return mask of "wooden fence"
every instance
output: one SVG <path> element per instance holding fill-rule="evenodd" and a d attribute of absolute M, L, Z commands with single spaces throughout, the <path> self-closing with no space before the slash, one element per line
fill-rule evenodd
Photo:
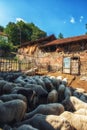
<path fill-rule="evenodd" d="M 22 61 L 11 59 L 13 58 L 6 58 L 0 57 L 0 72 L 4 72 L 15 71 L 24 71 L 28 70 L 32 68 L 38 68 L 38 71 L 58 71 L 59 69 L 56 65 L 52 64 L 54 65 L 51 64 L 51 66 L 46 63 L 41 64 L 39 61 L 38 63 L 36 62 L 41 60 L 33 59 L 32 57 L 32 60 L 22 60 Z"/>
<path fill-rule="evenodd" d="M 4 72 L 19 71 L 26 71 L 32 68 L 36 68 L 37 66 L 38 70 L 38 71 L 42 72 L 43 71 L 53 71 L 58 72 L 58 71 L 62 73 L 65 73 L 62 71 L 63 63 L 61 67 L 61 63 L 60 66 L 58 66 L 54 64 L 52 64 L 50 65 L 45 62 L 42 64 L 39 62 L 40 60 L 39 58 L 30 60 L 21 61 L 12 59 L 13 58 L 6 58 L 0 57 L 0 72 Z M 87 77 L 87 61 L 81 61 L 79 70 L 79 74 L 82 75 L 86 75 Z M 77 64 L 74 64 L 72 70 L 72 72 L 76 73 L 75 72 L 74 70 L 76 67 L 79 68 L 75 65 Z M 72 74 L 74 73 L 69 73 Z M 38 64 L 37 62 L 38 60 Z"/>
<path fill-rule="evenodd" d="M 25 62 L 20 61 L 8 58 L 0 58 L 0 72 L 14 71 L 19 71 L 23 70 L 21 71 L 27 70 L 31 68 L 31 63 L 27 61 Z"/>

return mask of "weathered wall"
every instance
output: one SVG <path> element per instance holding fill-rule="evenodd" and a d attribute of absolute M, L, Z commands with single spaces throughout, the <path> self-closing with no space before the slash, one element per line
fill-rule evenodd
<path fill-rule="evenodd" d="M 66 56 L 71 57 L 76 56 L 80 57 L 80 74 L 83 75 L 87 75 L 87 53 L 86 49 L 85 51 L 77 51 L 73 52 L 75 51 L 69 52 L 63 52 L 65 51 L 57 52 L 42 52 L 39 48 L 34 46 L 35 47 L 31 47 L 23 48 L 20 50 L 18 51 L 22 54 L 18 56 L 20 58 L 18 59 L 24 60 L 28 60 L 34 63 L 35 65 L 36 66 L 45 68 L 44 67 L 47 69 L 48 64 L 49 65 L 51 66 L 53 70 L 62 71 L 63 63 L 62 65 L 63 57 Z"/>

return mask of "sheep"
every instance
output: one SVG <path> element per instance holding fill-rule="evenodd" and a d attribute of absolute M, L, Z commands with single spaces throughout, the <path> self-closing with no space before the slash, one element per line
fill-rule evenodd
<path fill-rule="evenodd" d="M 3 93 L 3 86 L 8 82 L 4 80 L 0 80 L 0 95 L 4 94 Z"/>
<path fill-rule="evenodd" d="M 56 90 L 58 89 L 59 84 L 60 84 L 56 78 L 57 77 L 51 76 L 50 77 L 51 82 Z"/>
<path fill-rule="evenodd" d="M 83 115 L 76 114 L 66 111 L 59 116 L 66 118 L 66 120 L 70 122 L 70 124 L 75 128 L 73 129 L 80 130 L 87 130 L 87 116 L 83 116 Z"/>
<path fill-rule="evenodd" d="M 71 92 L 71 95 L 74 96 L 73 93 L 76 89 L 71 86 L 68 86 Z"/>
<path fill-rule="evenodd" d="M 81 88 L 76 88 L 77 91 L 81 93 L 85 93 L 86 92 L 85 89 Z"/>
<path fill-rule="evenodd" d="M 27 90 L 27 88 L 17 86 L 11 89 L 11 91 L 12 94 L 17 94 L 17 92 L 21 89 L 22 90 L 23 89 Z"/>
<path fill-rule="evenodd" d="M 33 90 L 38 94 L 36 95 L 43 96 L 47 96 L 48 94 L 48 92 L 40 85 L 32 84 L 28 84 L 28 83 L 23 87 L 25 88 L 29 88 Z"/>
<path fill-rule="evenodd" d="M 87 103 L 84 102 L 79 99 L 78 98 L 74 96 L 70 96 L 70 98 L 63 102 L 62 103 L 64 106 L 65 110 L 70 111 L 74 111 L 78 110 L 82 108 L 87 109 Z"/>
<path fill-rule="evenodd" d="M 59 84 L 59 86 L 62 82 L 62 76 L 57 76 L 56 78 Z"/>
<path fill-rule="evenodd" d="M 81 108 L 87 109 L 87 103 L 84 102 L 77 98 L 73 96 L 72 97 L 71 95 L 70 100 L 73 105 L 75 109 L 75 110 L 79 110 Z"/>
<path fill-rule="evenodd" d="M 10 125 L 6 124 L 5 124 L 3 128 L 3 130 L 16 130 L 16 128 L 12 128 Z"/>
<path fill-rule="evenodd" d="M 81 100 L 87 103 L 87 93 L 85 93 L 80 96 L 80 100 Z"/>
<path fill-rule="evenodd" d="M 65 89 L 65 85 L 61 84 L 60 83 L 58 90 L 58 102 L 62 102 L 63 99 L 64 101 L 65 96 L 64 95 Z"/>
<path fill-rule="evenodd" d="M 24 81 L 24 77 L 23 76 L 19 76 L 18 78 L 14 80 L 14 83 L 19 83 L 23 86 L 27 83 Z"/>
<path fill-rule="evenodd" d="M 67 78 L 63 78 L 62 81 L 62 85 L 63 83 L 66 87 L 68 83 L 68 79 Z"/>
<path fill-rule="evenodd" d="M 8 73 L 10 72 L 6 73 L 5 80 L 10 82 L 14 82 L 15 79 L 24 74 L 21 72 L 17 72 L 13 73 L 13 72 Z"/>
<path fill-rule="evenodd" d="M 3 103 L 2 99 L 1 101 L 0 99 L 0 103 Z"/>
<path fill-rule="evenodd" d="M 74 112 L 75 114 L 79 114 L 82 115 L 87 116 L 87 110 L 83 108 L 80 109 Z"/>
<path fill-rule="evenodd" d="M 58 94 L 57 90 L 53 89 L 55 90 L 52 90 L 52 91 L 48 93 L 47 102 L 48 103 L 54 103 L 58 102 Z"/>
<path fill-rule="evenodd" d="M 44 77 L 43 80 L 44 81 L 47 92 L 49 92 L 54 89 L 54 87 L 49 78 L 48 77 Z"/>
<path fill-rule="evenodd" d="M 20 99 L 27 103 L 27 98 L 21 94 L 5 94 L 1 96 L 0 95 L 0 100 L 2 100 L 4 102 L 10 101 L 16 99 Z"/>
<path fill-rule="evenodd" d="M 65 100 L 69 99 L 72 94 L 70 88 L 69 87 L 65 87 L 64 95 L 65 99 L 63 100 Z"/>
<path fill-rule="evenodd" d="M 23 87 L 26 88 L 30 88 L 35 91 L 37 95 L 38 101 L 37 105 L 45 103 L 47 103 L 47 99 L 48 93 L 41 85 L 29 84 L 27 84 Z"/>
<path fill-rule="evenodd" d="M 74 92 L 73 91 L 73 96 L 77 96 L 75 97 L 80 98 L 81 95 L 85 93 L 85 90 L 82 88 L 76 88 Z"/>
<path fill-rule="evenodd" d="M 3 94 L 9 94 L 13 91 L 11 90 L 17 87 L 21 87 L 19 86 L 21 85 L 13 83 L 9 82 L 7 82 L 3 87 Z"/>
<path fill-rule="evenodd" d="M 16 126 L 17 127 L 24 124 L 28 124 L 31 125 L 36 128 L 40 130 L 74 130 L 74 129 L 66 119 L 61 117 L 62 116 L 51 115 L 47 115 L 37 114 L 35 115 L 30 119 L 20 122 L 22 123 L 15 124 Z"/>
<path fill-rule="evenodd" d="M 4 126 L 3 130 L 37 130 L 39 129 L 35 128 L 28 124 L 29 125 L 25 124 L 23 125 L 22 125 L 19 127 L 18 128 L 14 127 L 12 128 L 11 126 L 7 125 Z"/>
<path fill-rule="evenodd" d="M 43 80 L 42 81 L 41 77 L 35 76 L 34 79 L 36 81 L 37 85 L 40 85 L 46 90 L 45 84 Z"/>
<path fill-rule="evenodd" d="M 20 121 L 21 121 L 24 116 L 25 112 L 26 112 L 27 106 L 25 102 L 19 99 L 14 100 L 10 101 L 3 103 L 5 102 L 0 103 L 0 123 L 10 123 L 14 121 L 17 121 L 15 122 Z"/>
<path fill-rule="evenodd" d="M 36 114 L 38 113 L 46 115 L 52 115 L 50 114 L 56 115 L 60 115 L 63 111 L 64 113 L 64 108 L 62 104 L 58 103 L 51 103 L 47 104 L 42 104 L 40 105 L 35 109 L 31 112 L 25 114 L 24 120 L 25 119 L 27 119 L 32 117 Z"/>
<path fill-rule="evenodd" d="M 26 76 L 28 77 L 24 78 L 24 82 L 31 84 L 37 84 L 37 82 L 33 79 L 33 75 L 32 77 Z"/>
<path fill-rule="evenodd" d="M 35 91 L 30 88 L 16 87 L 18 88 L 14 88 L 12 93 L 14 94 L 17 93 L 15 94 L 20 94 L 24 95 L 27 99 L 27 104 L 28 108 L 27 106 L 27 111 L 31 111 L 33 108 L 34 110 L 34 108 L 38 102 L 38 98 Z"/>
<path fill-rule="evenodd" d="M 16 129 L 17 130 L 40 130 L 36 128 L 35 128 L 30 125 L 27 125 L 25 124 L 21 126 Z"/>
<path fill-rule="evenodd" d="M 34 109 L 35 108 L 37 103 L 38 103 L 38 98 L 36 92 L 34 90 L 30 89 L 26 88 L 28 89 L 23 88 L 25 89 L 21 89 L 17 91 L 17 94 L 24 94 L 22 95 L 26 96 L 28 102 L 28 106 L 30 110 Z"/>

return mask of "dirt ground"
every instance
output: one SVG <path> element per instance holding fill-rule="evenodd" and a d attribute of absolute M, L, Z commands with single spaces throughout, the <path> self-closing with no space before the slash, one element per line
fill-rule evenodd
<path fill-rule="evenodd" d="M 68 86 L 70 86 L 76 88 L 82 88 L 86 90 L 87 92 L 87 77 L 85 76 L 78 76 L 74 75 L 64 74 L 57 72 L 48 72 L 50 73 L 46 72 L 40 73 L 42 75 L 54 76 L 56 76 L 54 77 L 61 76 L 64 78 L 66 77 L 68 80 Z"/>

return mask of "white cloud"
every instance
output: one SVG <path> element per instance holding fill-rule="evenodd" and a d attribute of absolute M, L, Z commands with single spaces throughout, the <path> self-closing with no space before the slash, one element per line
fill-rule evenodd
<path fill-rule="evenodd" d="M 70 23 L 74 24 L 75 22 L 75 18 L 73 17 L 70 18 Z"/>
<path fill-rule="evenodd" d="M 78 20 L 81 22 L 82 22 L 82 19 Z"/>
<path fill-rule="evenodd" d="M 17 22 L 21 21 L 26 22 L 24 19 L 20 18 L 16 18 L 16 22 Z"/>
<path fill-rule="evenodd" d="M 80 20 L 79 20 L 81 23 L 84 17 L 82 16 L 80 16 Z"/>

